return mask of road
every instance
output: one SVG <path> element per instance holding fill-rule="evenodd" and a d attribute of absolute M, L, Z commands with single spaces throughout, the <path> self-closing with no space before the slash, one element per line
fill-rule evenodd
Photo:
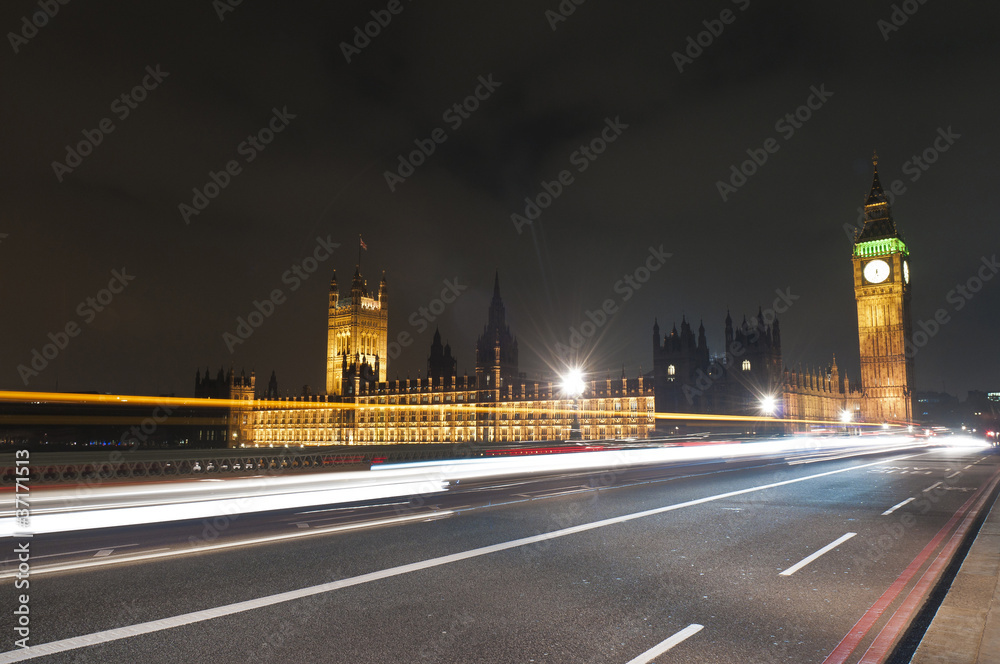
<path fill-rule="evenodd" d="M 860 622 L 872 619 L 840 661 L 857 662 L 961 523 L 954 515 L 998 475 L 1000 456 L 982 447 L 917 448 L 866 454 L 777 454 L 556 472 L 468 478 L 429 495 L 368 500 L 366 505 L 339 505 L 45 535 L 31 538 L 30 650 L 14 649 L 14 636 L 6 637 L 0 663 L 40 655 L 54 641 L 62 652 L 34 658 L 40 662 L 474 662 L 661 663 L 824 662 Z M 5 610 L 5 635 L 14 635 L 10 611 Z M 3 595 L 14 605 L 14 589 Z"/>

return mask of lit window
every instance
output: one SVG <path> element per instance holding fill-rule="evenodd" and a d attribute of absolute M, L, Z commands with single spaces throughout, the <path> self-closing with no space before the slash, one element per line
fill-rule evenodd
<path fill-rule="evenodd" d="M 751 364 L 749 360 L 744 360 L 742 364 L 742 370 L 745 371 L 750 371 L 751 367 Z"/>
<path fill-rule="evenodd" d="M 675 376 L 676 372 L 676 370 L 675 365 L 670 365 L 668 366 L 667 371 L 668 376 Z"/>

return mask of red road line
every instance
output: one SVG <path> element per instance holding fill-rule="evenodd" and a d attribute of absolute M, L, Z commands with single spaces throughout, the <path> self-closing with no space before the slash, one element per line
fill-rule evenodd
<path fill-rule="evenodd" d="M 959 546 L 995 487 L 1000 475 L 1000 470 L 984 489 L 975 508 L 968 513 L 946 546 L 928 568 L 866 652 L 858 664 L 878 664 L 888 655 L 892 647 L 916 613 L 929 591 L 938 580 L 950 559 Z"/>
<path fill-rule="evenodd" d="M 956 523 L 963 518 L 973 504 L 984 493 L 982 489 L 963 504 L 935 536 L 923 549 L 904 571 L 861 618 L 825 660 L 822 664 L 843 664 L 886 609 L 895 599 L 944 539 Z"/>

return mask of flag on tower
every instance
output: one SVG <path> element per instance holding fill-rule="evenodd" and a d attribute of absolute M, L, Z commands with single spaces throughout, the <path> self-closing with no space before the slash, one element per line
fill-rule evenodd
<path fill-rule="evenodd" d="M 359 234 L 359 239 L 360 247 L 365 250 L 367 250 L 367 246 L 364 242 L 361 236 Z"/>

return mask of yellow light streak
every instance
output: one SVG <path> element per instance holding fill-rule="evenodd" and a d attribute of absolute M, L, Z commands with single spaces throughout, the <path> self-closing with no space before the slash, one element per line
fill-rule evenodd
<path fill-rule="evenodd" d="M 77 404 L 111 406 L 159 406 L 167 408 L 228 408 L 257 411 L 280 410 L 341 410 L 442 412 L 489 414 L 522 414 L 521 421 L 538 423 L 544 413 L 550 421 L 558 417 L 569 418 L 576 414 L 583 418 L 600 420 L 637 421 L 648 419 L 699 422 L 734 422 L 789 424 L 807 424 L 844 427 L 844 422 L 837 420 L 782 418 L 767 416 L 754 416 L 684 413 L 652 413 L 647 410 L 601 410 L 567 407 L 526 407 L 526 401 L 501 401 L 488 404 L 473 404 L 466 402 L 450 402 L 430 404 L 390 403 L 346 403 L 338 401 L 231 399 L 47 392 L 15 391 L 0 391 L 0 402 L 18 402 L 24 404 Z M 880 424 L 853 422 L 849 426 L 880 426 Z M 511 426 L 519 420 L 496 418 Z M 553 404 L 563 401 L 570 403 L 571 399 L 552 399 L 547 402 Z M 377 394 L 361 399 L 382 399 Z M 45 418 L 46 422 L 53 423 L 55 416 Z M 907 426 L 895 422 L 894 427 Z M 640 395 L 647 399 L 652 396 Z"/>

